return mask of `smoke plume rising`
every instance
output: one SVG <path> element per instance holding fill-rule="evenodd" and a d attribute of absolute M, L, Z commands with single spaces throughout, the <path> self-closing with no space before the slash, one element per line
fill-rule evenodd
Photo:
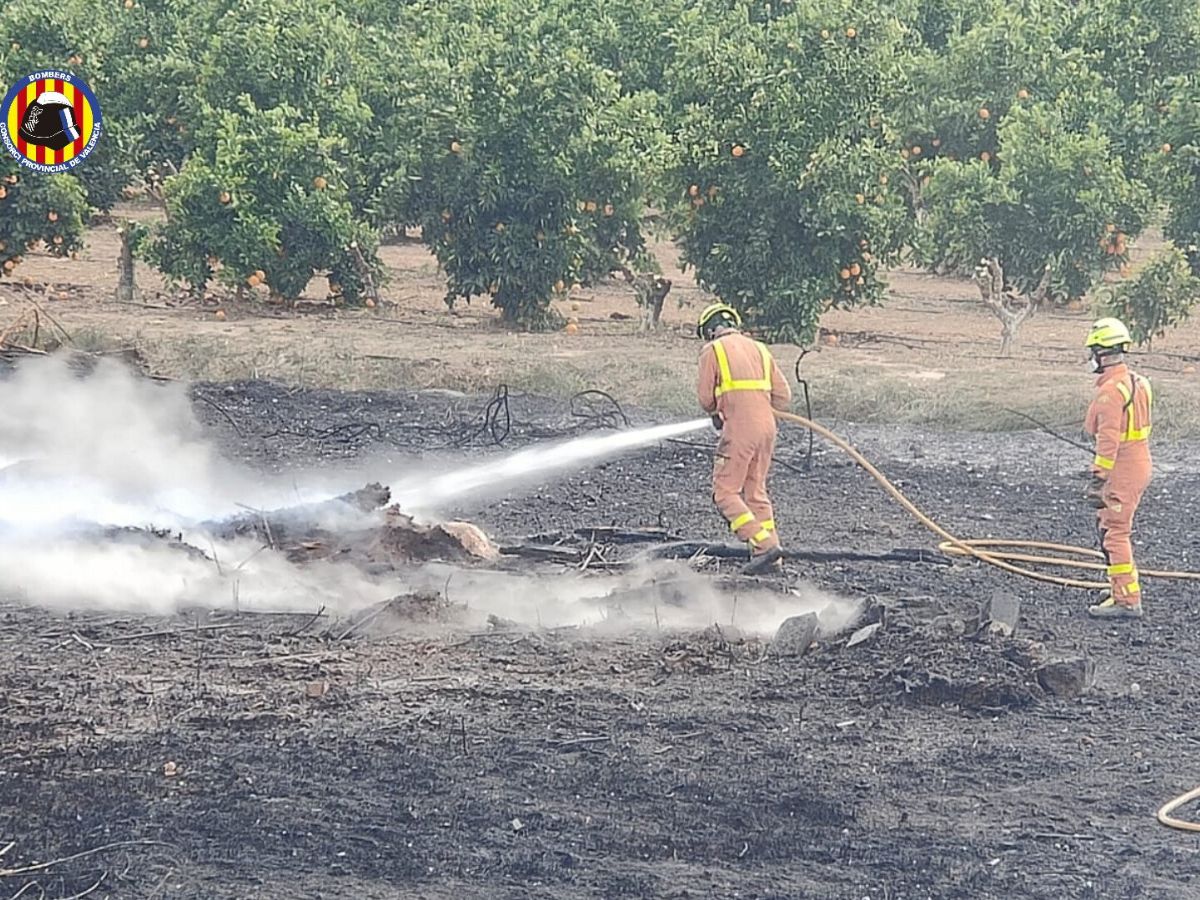
<path fill-rule="evenodd" d="M 269 611 L 348 613 L 408 591 L 449 589 L 450 598 L 484 623 L 490 614 L 533 626 L 587 625 L 624 629 L 704 627 L 712 623 L 733 624 L 748 632 L 770 633 L 787 616 L 815 610 L 825 631 L 839 631 L 858 614 L 852 605 L 821 594 L 782 595 L 763 590 L 730 596 L 684 565 L 666 564 L 616 576 L 532 576 L 430 565 L 377 578 L 349 565 L 316 560 L 299 565 L 254 539 L 217 540 L 201 524 L 256 510 L 321 503 L 364 483 L 350 468 L 269 478 L 223 459 L 195 417 L 185 387 L 138 378 L 118 363 L 102 360 L 93 373 L 82 378 L 61 359 L 32 360 L 0 382 L 0 597 L 65 610 L 108 610 L 168 615 L 187 607 Z M 395 486 L 402 508 L 432 511 L 452 500 L 458 505 L 535 483 L 601 458 L 706 426 L 706 419 L 537 447 L 452 470 L 448 460 L 393 468 L 409 474 Z M 322 506 L 322 528 L 341 533 L 377 515 Z M 168 530 L 183 540 L 177 544 L 139 529 Z"/>

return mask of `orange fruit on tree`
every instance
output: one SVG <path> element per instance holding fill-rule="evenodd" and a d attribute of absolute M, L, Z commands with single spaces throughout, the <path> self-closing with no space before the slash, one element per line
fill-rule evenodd
<path fill-rule="evenodd" d="M 376 308 L 376 302 L 371 298 L 366 298 L 364 306 L 369 309 L 373 309 Z"/>
<path fill-rule="evenodd" d="M 260 282 L 265 281 L 266 277 L 264 270 L 255 270 L 254 275 Z"/>
<path fill-rule="evenodd" d="M 142 49 L 146 49 L 149 45 L 150 42 L 148 37 L 143 37 L 138 40 L 138 47 Z"/>
<path fill-rule="evenodd" d="M 7 195 L 7 188 L 0 186 L 0 200 L 5 199 Z"/>
<path fill-rule="evenodd" d="M 1027 89 L 1024 89 L 1019 90 L 1017 95 L 1019 100 L 1027 100 L 1030 95 Z"/>
<path fill-rule="evenodd" d="M 987 164 L 991 159 L 991 154 L 987 151 L 983 151 L 980 155 L 980 159 Z"/>
<path fill-rule="evenodd" d="M 840 279 L 844 281 L 849 279 L 851 275 L 849 268 L 842 268 L 839 272 Z"/>
<path fill-rule="evenodd" d="M 861 205 L 865 203 L 865 195 L 860 193 L 855 195 L 855 199 L 857 204 Z"/>
<path fill-rule="evenodd" d="M 48 221 L 52 222 L 56 222 L 59 218 L 56 211 L 52 210 L 48 212 L 47 217 Z"/>
<path fill-rule="evenodd" d="M 251 274 L 246 280 L 248 285 L 253 288 L 258 286 L 261 282 L 261 279 L 256 274 Z"/>
<path fill-rule="evenodd" d="M 861 266 L 857 263 L 853 263 L 849 268 L 849 272 L 851 276 L 856 276 L 860 275 L 861 271 Z"/>
<path fill-rule="evenodd" d="M 744 155 L 745 151 L 744 147 L 739 144 L 732 146 L 731 154 L 736 158 L 740 158 Z"/>
<path fill-rule="evenodd" d="M 1161 148 L 1161 152 L 1165 154 L 1169 154 L 1172 150 L 1172 145 L 1169 143 L 1164 143 Z"/>
<path fill-rule="evenodd" d="M 453 140 L 450 144 L 449 148 L 452 153 L 457 154 L 461 153 L 462 147 L 461 143 L 457 140 Z"/>
<path fill-rule="evenodd" d="M 911 154 L 907 148 L 902 148 L 900 151 L 900 157 L 906 160 L 909 159 Z"/>
<path fill-rule="evenodd" d="M 226 320 L 226 314 L 223 310 L 219 309 L 215 311 L 214 316 L 217 320 L 222 321 Z"/>
<path fill-rule="evenodd" d="M 918 145 L 913 145 L 911 152 L 913 156 L 917 156 L 921 155 L 922 151 L 922 147 Z"/>
<path fill-rule="evenodd" d="M 321 191 L 325 190 L 327 186 L 327 179 L 322 176 L 318 176 L 313 179 L 313 185 L 316 190 Z"/>
<path fill-rule="evenodd" d="M 857 32 L 855 28 L 851 27 L 846 29 L 846 37 L 852 40 L 857 37 Z"/>
<path fill-rule="evenodd" d="M 698 196 L 700 192 L 700 187 L 694 184 L 689 187 L 688 192 L 689 196 L 694 197 Z"/>
<path fill-rule="evenodd" d="M 978 110 L 978 114 L 981 119 L 986 120 L 990 119 L 990 111 L 986 107 L 982 107 Z"/>
<path fill-rule="evenodd" d="M 605 217 L 610 217 L 614 215 L 615 209 L 613 205 L 609 203 L 604 205 L 602 212 Z"/>
<path fill-rule="evenodd" d="M 577 334 L 579 330 L 579 326 L 574 322 L 568 322 L 563 330 L 568 334 L 573 335 Z"/>
<path fill-rule="evenodd" d="M 63 245 L 63 237 L 60 235 L 55 235 L 52 239 L 52 243 L 56 245 Z"/>
<path fill-rule="evenodd" d="M 228 205 L 231 201 L 231 194 L 227 191 L 220 191 L 218 198 L 219 202 L 223 205 Z"/>
<path fill-rule="evenodd" d="M 941 143 L 942 143 L 940 138 L 933 138 L 930 143 L 932 147 L 936 148 L 940 147 Z"/>
<path fill-rule="evenodd" d="M 831 36 L 830 32 L 826 29 L 823 29 L 820 33 L 821 38 L 824 40 L 828 40 Z"/>

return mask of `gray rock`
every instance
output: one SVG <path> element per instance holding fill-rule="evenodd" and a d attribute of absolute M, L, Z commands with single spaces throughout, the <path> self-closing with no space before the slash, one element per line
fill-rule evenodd
<path fill-rule="evenodd" d="M 819 618 L 814 612 L 803 615 L 790 617 L 781 624 L 771 644 L 771 655 L 783 657 L 800 657 L 811 647 L 819 627 Z"/>
<path fill-rule="evenodd" d="M 848 648 L 856 646 L 872 639 L 878 631 L 882 628 L 882 624 L 877 622 L 866 626 L 856 631 L 847 641 L 846 646 Z"/>
<path fill-rule="evenodd" d="M 998 593 L 984 603 L 980 609 L 978 621 L 978 632 L 997 635 L 1003 637 L 1011 637 L 1015 631 L 1018 622 L 1020 611 L 1020 601 L 1012 595 L 1007 593 Z"/>
<path fill-rule="evenodd" d="M 1035 674 L 1038 682 L 1044 690 L 1055 696 L 1064 697 L 1076 697 L 1085 693 L 1093 686 L 1095 675 L 1095 664 L 1091 659 L 1081 656 L 1054 660 L 1036 669 Z"/>

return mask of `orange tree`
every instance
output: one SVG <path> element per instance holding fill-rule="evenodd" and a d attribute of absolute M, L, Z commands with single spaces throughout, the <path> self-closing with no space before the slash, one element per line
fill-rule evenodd
<path fill-rule="evenodd" d="M 169 160 L 178 165 L 186 154 L 188 143 L 178 116 L 181 92 L 192 83 L 188 59 L 195 54 L 195 45 L 182 30 L 183 19 L 166 0 L 121 0 L 100 4 L 84 0 L 65 0 L 48 6 L 27 0 L 14 0 L 0 10 L 0 33 L 13 36 L 6 48 L 0 48 L 0 70 L 6 83 L 52 65 L 67 70 L 84 79 L 96 94 L 103 110 L 104 134 L 90 157 L 70 174 L 82 181 L 91 207 L 108 211 L 131 181 Z"/>
<path fill-rule="evenodd" d="M 1140 344 L 1147 345 L 1187 319 L 1192 309 L 1200 299 L 1200 278 L 1194 275 L 1184 254 L 1173 246 L 1169 246 L 1149 260 L 1132 278 L 1121 282 L 1114 290 L 1107 292 L 1105 304 L 1110 314 L 1121 318 L 1129 328 L 1134 339 Z"/>
<path fill-rule="evenodd" d="M 554 15 L 505 3 L 491 3 L 483 16 L 471 5 L 466 16 L 458 9 L 424 48 L 441 63 L 441 82 L 426 86 L 439 98 L 420 127 L 420 167 L 395 188 L 394 206 L 417 211 L 425 240 L 448 274 L 447 304 L 486 295 L 510 322 L 537 329 L 552 324 L 549 300 L 568 283 L 594 281 L 644 252 L 644 241 L 640 226 L 645 197 L 666 147 L 652 97 L 644 93 L 624 94 L 618 79 L 565 41 L 565 30 Z"/>
<path fill-rule="evenodd" d="M 356 222 L 336 160 L 339 138 L 324 134 L 298 110 L 284 104 L 265 111 L 244 95 L 232 109 L 206 111 L 196 148 L 178 175 L 166 179 L 167 222 L 155 230 L 143 250 L 152 263 L 171 279 L 198 293 L 213 279 L 235 287 L 266 285 L 278 299 L 296 299 L 314 275 L 324 272 L 350 303 L 362 297 L 362 280 L 350 247 L 356 241 L 369 266 L 375 265 L 373 233 Z"/>
<path fill-rule="evenodd" d="M 1012 352 L 1020 325 L 1054 296 L 1080 297 L 1095 286 L 1104 272 L 1119 267 L 1125 253 L 1125 235 L 1142 231 L 1150 208 L 1149 193 L 1144 184 L 1129 178 L 1109 139 L 1095 128 L 1073 129 L 1057 105 L 1037 103 L 1012 110 L 996 130 L 996 155 L 988 160 L 937 160 L 923 198 L 925 210 L 916 246 L 917 259 L 927 266 L 963 270 L 974 269 L 983 300 L 1003 323 L 1001 354 Z"/>
<path fill-rule="evenodd" d="M 891 85 L 898 83 L 901 34 L 886 15 L 850 4 L 801 3 L 771 20 L 765 6 L 737 4 L 694 10 L 679 23 L 672 77 L 678 159 L 669 176 L 671 199 L 685 266 L 694 268 L 700 284 L 741 309 L 749 320 L 773 338 L 801 341 L 811 338 L 824 309 L 879 301 L 884 289 L 879 268 L 896 255 L 906 231 L 907 213 L 893 181 L 898 160 L 888 146 L 882 123 Z"/>
<path fill-rule="evenodd" d="M 0 159 L 0 278 L 11 276 L 23 260 L 25 252 L 40 247 L 57 256 L 64 256 L 82 247 L 87 206 L 84 192 L 78 179 L 65 174 L 47 176 L 20 168 L 14 159 L 5 154 Z"/>
<path fill-rule="evenodd" d="M 1162 145 L 1172 87 L 1179 78 L 1193 76 L 1200 53 L 1200 7 L 1192 0 L 1080 0 L 1063 6 L 1057 39 L 1062 47 L 1080 51 L 1089 69 L 1098 75 L 1117 100 L 1109 114 L 1110 133 L 1115 147 L 1135 175 L 1147 174 L 1146 162 L 1154 158 Z"/>
<path fill-rule="evenodd" d="M 1194 77 L 1177 80 L 1174 84 L 1163 133 L 1164 141 L 1160 148 L 1156 183 L 1167 208 L 1163 227 L 1164 235 L 1185 252 L 1194 275 L 1200 276 L 1200 79 Z"/>

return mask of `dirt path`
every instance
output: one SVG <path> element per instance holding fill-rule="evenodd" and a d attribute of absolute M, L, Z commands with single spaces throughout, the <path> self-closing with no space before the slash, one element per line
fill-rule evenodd
<path fill-rule="evenodd" d="M 0 283 L 0 325 L 34 299 L 66 326 L 81 347 L 136 347 L 157 374 L 201 380 L 270 379 L 308 387 L 364 388 L 435 387 L 484 393 L 500 383 L 534 393 L 564 397 L 589 387 L 609 390 L 628 402 L 679 412 L 692 410 L 691 382 L 697 350 L 693 317 L 710 298 L 679 271 L 674 247 L 662 243 L 656 249 L 662 268 L 676 282 L 664 311 L 664 331 L 653 335 L 639 333 L 633 293 L 621 282 L 580 291 L 556 305 L 563 315 L 579 318 L 580 334 L 517 334 L 501 328 L 495 310 L 481 300 L 448 311 L 436 262 L 419 243 L 393 244 L 381 251 L 391 276 L 382 310 L 285 312 L 256 301 L 239 305 L 226 295 L 202 304 L 182 303 L 149 268 L 138 266 L 145 307 L 114 302 L 118 241 L 111 225 L 92 229 L 86 251 L 75 261 L 31 254 L 14 279 Z M 803 362 L 803 374 L 813 381 L 816 408 L 822 416 L 861 422 L 930 423 L 942 428 L 1020 430 L 1029 424 L 1009 410 L 1017 409 L 1058 425 L 1078 423 L 1089 386 L 1080 346 L 1091 312 L 1049 312 L 1027 323 L 1016 359 L 997 361 L 998 323 L 980 304 L 973 284 L 905 269 L 891 273 L 891 291 L 884 307 L 830 313 L 823 321 L 825 340 Z M 1155 380 L 1164 411 L 1159 427 L 1180 434 L 1200 433 L 1199 320 L 1177 329 L 1138 357 L 1138 365 Z M 786 369 L 792 371 L 798 348 L 775 348 Z M 325 284 L 316 278 L 307 292 L 312 301 L 324 298 Z M 125 206 L 117 215 L 154 216 L 152 209 Z M 1152 243 L 1132 251 L 1139 261 L 1153 249 Z"/>
<path fill-rule="evenodd" d="M 1152 813 L 1163 802 L 1200 782 L 1195 722 L 1200 595 L 1177 583 L 1150 583 L 1145 621 L 1121 627 L 1095 625 L 1082 614 L 1085 595 L 1018 582 L 981 567 L 837 561 L 791 568 L 785 586 L 888 607 L 885 626 L 872 641 L 847 650 L 843 630 L 800 659 L 775 659 L 755 634 L 605 629 L 464 632 L 334 640 L 313 617 L 211 614 L 154 621 L 94 613 L 65 617 L 9 602 L 0 611 L 0 845 L 15 841 L 0 862 L 11 869 L 120 842 L 137 841 L 27 875 L 0 875 L 0 896 L 36 880 L 49 898 L 92 890 L 91 897 L 451 897 L 1040 898 L 1189 898 L 1200 895 L 1200 839 L 1158 827 Z M 857 429 L 853 438 L 930 511 L 957 532 L 1087 542 L 1091 526 L 1067 452 L 1050 438 Z M 235 458 L 287 468 L 335 460 L 407 459 L 446 444 L 448 408 L 477 413 L 483 402 L 404 394 L 359 395 L 249 384 L 207 389 L 242 432 L 205 402 L 196 409 Z M 705 450 L 673 444 L 638 452 L 541 488 L 457 508 L 503 538 L 597 524 L 663 525 L 692 536 L 724 539 L 707 499 Z M 776 475 L 780 527 L 790 542 L 809 549 L 927 547 L 930 541 L 854 468 L 824 453 L 809 474 Z M 1200 487 L 1194 467 L 1176 466 L 1156 480 L 1139 524 L 1141 562 L 1200 568 L 1200 540 L 1192 525 Z M 1048 697 L 1018 660 L 1024 640 L 1096 661 L 1096 687 L 1082 699 Z M 1024 615 L 1014 642 L 960 635 L 982 599 L 1002 590 L 1020 595 Z M 518 397 L 514 445 L 571 422 L 560 404 Z M 369 418 L 392 426 L 378 431 L 326 430 Z M 1187 460 L 1181 447 L 1164 450 L 1164 459 Z"/>

